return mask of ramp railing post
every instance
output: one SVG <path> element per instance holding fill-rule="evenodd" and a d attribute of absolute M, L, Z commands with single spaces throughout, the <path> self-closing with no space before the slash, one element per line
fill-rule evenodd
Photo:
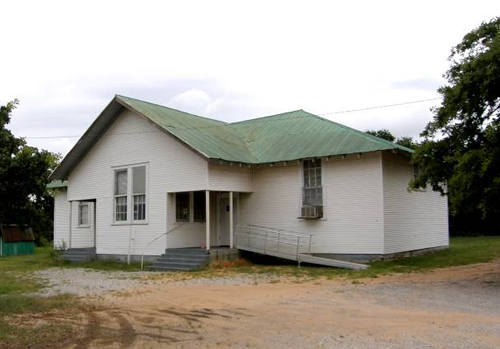
<path fill-rule="evenodd" d="M 278 232 L 277 245 L 277 252 L 279 252 L 280 238 L 280 232 Z"/>
<path fill-rule="evenodd" d="M 309 253 L 312 253 L 312 234 L 309 234 Z"/>
<path fill-rule="evenodd" d="M 300 238 L 301 237 L 297 236 L 297 240 L 296 255 L 297 260 L 298 264 L 299 269 L 300 267 L 300 263 L 299 250 L 300 242 Z"/>

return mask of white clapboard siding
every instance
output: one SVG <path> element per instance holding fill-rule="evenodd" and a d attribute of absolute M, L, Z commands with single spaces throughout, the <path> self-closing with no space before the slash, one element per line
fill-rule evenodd
<path fill-rule="evenodd" d="M 72 216 L 71 230 L 70 243 L 69 247 L 74 248 L 86 248 L 95 246 L 94 241 L 94 203 L 90 202 L 86 203 L 88 206 L 88 225 L 83 226 L 79 225 L 79 202 L 73 202 L 71 206 L 72 211 L 71 218 Z"/>
<path fill-rule="evenodd" d="M 252 182 L 251 169 L 246 166 L 233 165 L 225 164 L 209 163 L 208 169 L 209 181 L 209 189 L 216 191 L 252 192 Z"/>
<path fill-rule="evenodd" d="M 422 191 L 408 191 L 408 184 L 413 176 L 413 168 L 408 159 L 391 153 L 383 153 L 384 193 L 384 224 L 385 234 L 384 253 L 393 253 L 442 246 L 448 246 L 448 215 L 447 198 L 429 189 Z"/>
<path fill-rule="evenodd" d="M 69 203 L 67 200 L 67 192 L 65 188 L 63 189 L 56 189 L 54 196 L 54 237 L 53 241 L 55 248 L 69 248 Z"/>
<path fill-rule="evenodd" d="M 303 220 L 297 219 L 300 213 L 302 179 L 301 166 L 296 163 L 280 166 L 255 168 L 253 174 L 253 192 L 249 194 L 240 194 L 240 218 L 242 224 L 255 224 L 313 234 L 312 248 L 314 253 L 378 254 L 383 253 L 383 217 L 381 153 L 362 154 L 359 160 L 356 156 L 350 156 L 345 159 L 337 159 L 323 160 L 323 170 L 324 218 L 320 220 Z"/>
<path fill-rule="evenodd" d="M 124 111 L 117 119 L 72 172 L 69 177 L 68 200 L 97 199 L 97 254 L 141 254 L 146 244 L 155 237 L 167 230 L 167 192 L 205 190 L 208 185 L 208 168 L 206 160 L 183 144 L 132 112 Z M 147 163 L 147 224 L 113 224 L 113 167 L 140 163 Z M 145 252 L 154 255 L 162 254 L 166 246 L 166 239 L 163 237 L 150 246 Z"/>
<path fill-rule="evenodd" d="M 205 223 L 195 222 L 176 222 L 175 203 L 175 194 L 168 194 L 168 204 L 167 209 L 168 215 L 169 229 L 174 229 L 168 234 L 166 244 L 167 248 L 201 247 L 205 244 Z"/>

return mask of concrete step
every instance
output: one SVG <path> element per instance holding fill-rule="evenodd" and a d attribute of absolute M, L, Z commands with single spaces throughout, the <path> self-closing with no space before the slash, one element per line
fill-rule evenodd
<path fill-rule="evenodd" d="M 155 271 L 191 271 L 196 270 L 191 268 L 185 267 L 171 267 L 159 266 L 155 267 L 153 264 L 150 268 L 150 270 Z"/>
<path fill-rule="evenodd" d="M 164 262 L 166 261 L 157 260 L 151 265 L 153 266 L 168 267 L 172 266 L 173 267 L 184 267 L 188 268 L 197 269 L 202 267 L 208 263 L 203 263 L 184 261 L 172 261 Z"/>
<path fill-rule="evenodd" d="M 95 256 L 95 253 L 80 252 L 76 252 L 70 251 L 72 252 L 64 252 L 63 255 L 68 255 L 85 256 Z"/>
<path fill-rule="evenodd" d="M 64 251 L 63 254 L 86 255 L 95 255 L 96 253 L 96 252 L 95 248 L 72 248 Z"/>
<path fill-rule="evenodd" d="M 194 261 L 204 261 L 209 259 L 209 255 L 201 256 L 185 254 L 178 254 L 172 255 L 174 254 L 170 254 L 168 255 L 162 255 L 157 258 L 165 260 L 171 260 L 184 259 Z"/>
<path fill-rule="evenodd" d="M 199 248 L 178 248 L 176 249 L 166 249 L 165 251 L 165 255 L 174 254 L 176 255 L 179 254 L 201 255 L 201 256 L 210 254 L 207 250 Z"/>
<path fill-rule="evenodd" d="M 65 260 L 73 263 L 86 262 L 91 261 L 93 258 L 93 256 L 87 255 L 86 256 L 80 255 L 67 255 L 63 256 L 64 261 Z"/>
<path fill-rule="evenodd" d="M 71 248 L 66 250 L 65 250 L 62 255 L 63 259 L 72 263 L 81 263 L 90 261 L 94 259 L 96 255 L 96 249 L 94 248 Z"/>

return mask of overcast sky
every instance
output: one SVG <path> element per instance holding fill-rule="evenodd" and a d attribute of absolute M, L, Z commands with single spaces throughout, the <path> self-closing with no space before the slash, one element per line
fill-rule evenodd
<path fill-rule="evenodd" d="M 386 128 L 398 136 L 417 136 L 432 116 L 428 108 L 439 104 L 439 100 L 394 107 L 347 113 L 332 112 L 439 97 L 435 89 L 444 83 L 442 76 L 449 66 L 448 57 L 452 46 L 458 43 L 467 32 L 500 13 L 500 1 L 301 1 L 198 1 L 23 1 L 1 1 L 0 37 L 2 48 L 0 56 L 0 105 L 17 97 L 21 101 L 9 126 L 16 136 L 36 137 L 80 136 L 116 93 L 158 103 L 193 113 L 226 121 L 235 121 L 298 109 L 303 109 L 362 130 Z M 79 138 L 26 138 L 29 144 L 65 154 Z"/>

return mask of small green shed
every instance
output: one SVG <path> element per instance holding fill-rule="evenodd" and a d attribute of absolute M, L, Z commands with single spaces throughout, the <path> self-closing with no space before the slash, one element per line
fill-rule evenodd
<path fill-rule="evenodd" d="M 23 228 L 17 225 L 4 225 L 0 227 L 0 256 L 21 255 L 34 253 L 34 237 L 33 232 L 31 228 Z"/>

